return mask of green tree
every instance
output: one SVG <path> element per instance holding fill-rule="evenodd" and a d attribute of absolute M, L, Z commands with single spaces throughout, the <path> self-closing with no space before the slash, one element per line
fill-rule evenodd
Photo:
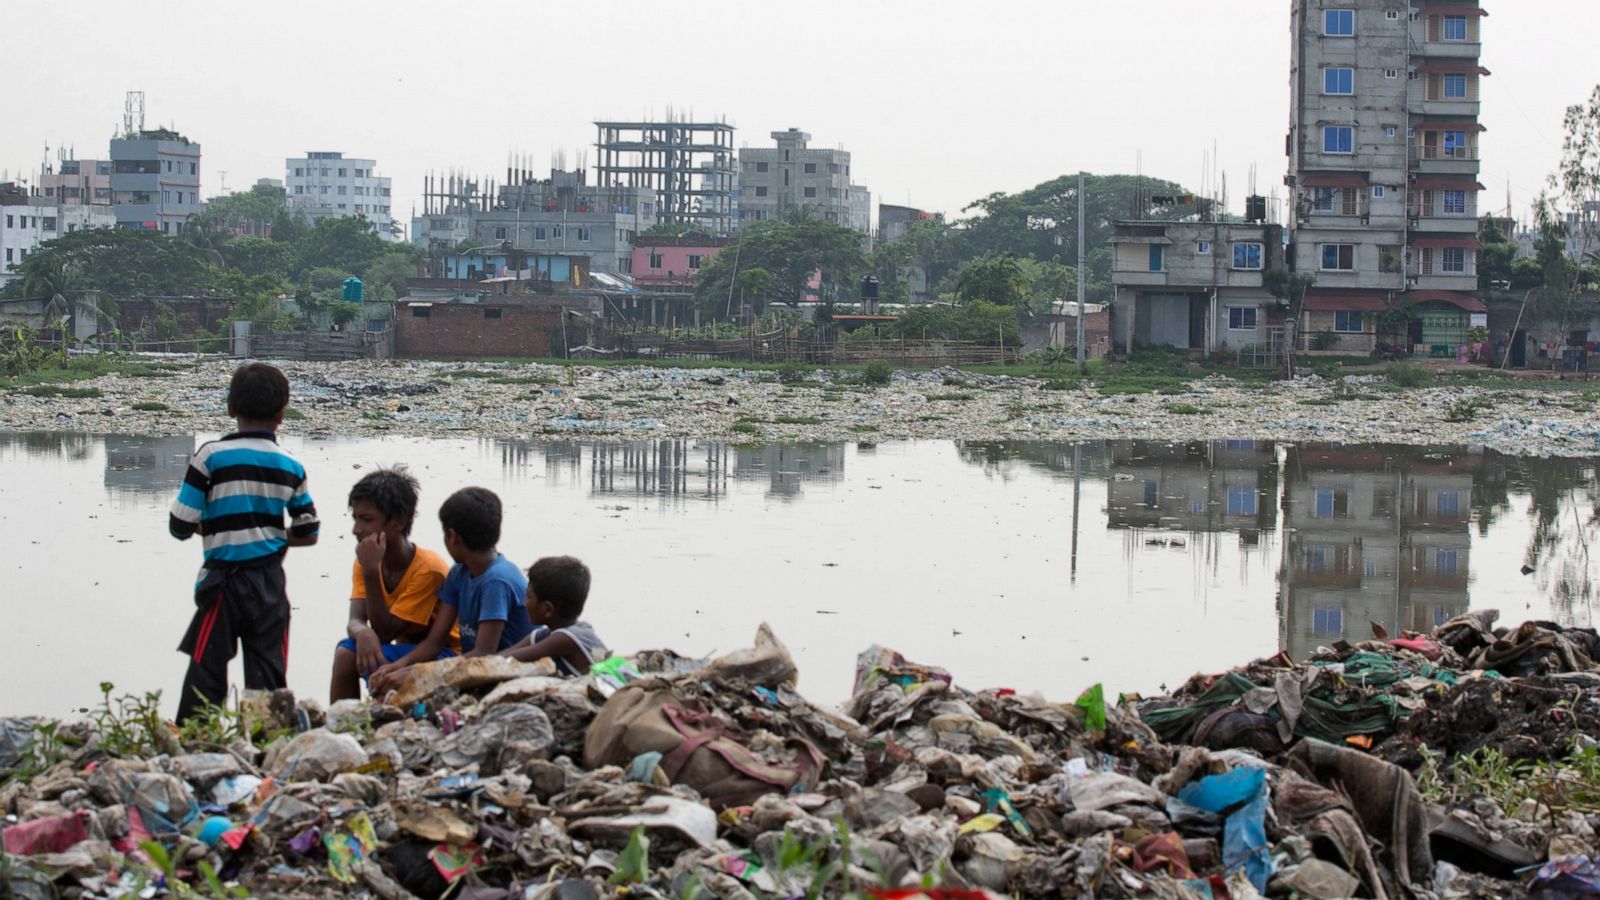
<path fill-rule="evenodd" d="M 958 301 L 964 303 L 983 301 L 1011 307 L 1019 307 L 1024 303 L 1027 280 L 1016 255 L 1005 253 L 988 253 L 963 265 L 955 274 L 953 281 L 953 291 Z"/>
<path fill-rule="evenodd" d="M 283 188 L 266 185 L 256 185 L 246 191 L 236 192 L 208 201 L 204 210 L 196 217 L 221 224 L 230 234 L 241 228 L 257 228 L 275 223 L 284 210 L 285 193 Z M 275 239 L 287 240 L 286 236 L 274 234 Z"/>
<path fill-rule="evenodd" d="M 406 295 L 408 290 L 407 281 L 417 277 L 419 248 L 408 245 L 400 245 L 383 253 L 372 261 L 363 272 L 362 277 L 371 299 L 380 299 L 380 293 L 385 289 L 390 299 Z"/>
<path fill-rule="evenodd" d="M 80 317 L 92 319 L 96 324 L 102 319 L 114 319 L 116 315 L 115 304 L 102 293 L 90 287 L 78 264 L 58 257 L 47 257 L 41 265 L 24 268 L 23 281 L 27 296 L 45 300 L 42 318 L 48 323 L 63 323 L 66 337 L 70 340 L 76 337 Z M 30 256 L 29 261 L 39 258 L 41 254 L 37 253 Z"/>
<path fill-rule="evenodd" d="M 1550 177 L 1548 187 L 1539 197 L 1535 211 L 1539 237 L 1534 247 L 1543 278 L 1543 284 L 1532 296 L 1534 313 L 1554 323 L 1563 335 L 1586 311 L 1582 295 L 1588 287 L 1585 267 L 1595 262 L 1600 234 L 1600 86 L 1596 86 L 1586 103 L 1569 106 L 1565 115 L 1563 149 L 1557 172 Z M 1574 217 L 1570 228 L 1558 207 L 1568 209 Z M 1552 357 L 1552 368 L 1562 360 L 1559 353 Z"/>
<path fill-rule="evenodd" d="M 202 251 L 184 241 L 155 232 L 129 229 L 87 229 L 70 233 L 43 243 L 17 267 L 22 282 L 39 273 L 70 268 L 81 281 L 81 291 L 100 293 L 112 298 L 136 296 L 191 296 L 207 293 L 215 287 L 218 273 Z"/>
<path fill-rule="evenodd" d="M 238 237 L 226 242 L 220 250 L 230 269 L 237 270 L 249 276 L 272 275 L 287 278 L 294 268 L 298 255 L 294 246 L 277 240 L 258 237 Z"/>
<path fill-rule="evenodd" d="M 1513 282 L 1516 247 L 1498 226 L 1493 218 L 1486 218 L 1480 228 L 1478 238 L 1483 246 L 1478 255 L 1479 288 L 1486 291 L 1491 290 L 1496 282 Z"/>
<path fill-rule="evenodd" d="M 335 268 L 347 273 L 364 271 L 379 257 L 385 253 L 387 243 L 378 236 L 371 221 L 360 215 L 320 220 L 296 241 L 299 256 L 295 271 L 302 274 L 316 268 Z"/>
<path fill-rule="evenodd" d="M 1281 268 L 1271 268 L 1264 273 L 1263 284 L 1270 294 L 1285 303 L 1288 307 L 1284 345 L 1285 369 L 1289 377 L 1293 377 L 1294 367 L 1294 347 L 1306 293 L 1315 281 L 1315 276 L 1308 273 L 1290 272 Z"/>
<path fill-rule="evenodd" d="M 771 282 L 761 293 L 759 302 L 774 300 L 797 302 L 805 293 L 809 281 L 820 271 L 824 283 L 822 292 L 830 298 L 844 290 L 854 293 L 854 279 L 867 269 L 867 260 L 861 248 L 861 235 L 852 229 L 829 222 L 798 215 L 795 219 L 763 222 L 750 227 L 743 235 L 738 246 L 721 250 L 696 276 L 696 298 L 703 310 L 718 311 L 726 308 L 731 287 L 737 291 L 736 270 L 759 268 L 771 274 Z"/>

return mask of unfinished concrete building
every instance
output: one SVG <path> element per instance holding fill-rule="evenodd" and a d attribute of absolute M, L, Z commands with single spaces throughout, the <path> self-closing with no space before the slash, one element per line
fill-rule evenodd
<path fill-rule="evenodd" d="M 597 121 L 597 187 L 648 188 L 658 197 L 657 219 L 710 235 L 724 235 L 732 231 L 735 170 L 734 127 L 723 122 L 647 121 Z"/>

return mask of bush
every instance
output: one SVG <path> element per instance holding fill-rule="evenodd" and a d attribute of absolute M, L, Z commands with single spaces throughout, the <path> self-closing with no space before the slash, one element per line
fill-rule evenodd
<path fill-rule="evenodd" d="M 863 368 L 862 379 L 865 384 L 885 385 L 890 382 L 893 370 L 885 360 L 872 360 Z"/>
<path fill-rule="evenodd" d="M 1312 349 L 1319 351 L 1324 351 L 1331 350 L 1338 346 L 1340 340 L 1337 334 L 1329 332 L 1321 332 L 1316 334 L 1312 341 Z"/>
<path fill-rule="evenodd" d="M 1392 362 L 1385 367 L 1385 374 L 1391 383 L 1401 387 L 1418 387 L 1434 382 L 1434 375 L 1422 366 L 1413 363 L 1403 362 Z"/>
<path fill-rule="evenodd" d="M 811 370 L 804 363 L 792 361 L 781 364 L 777 370 L 779 382 L 786 385 L 792 385 L 804 383 Z"/>

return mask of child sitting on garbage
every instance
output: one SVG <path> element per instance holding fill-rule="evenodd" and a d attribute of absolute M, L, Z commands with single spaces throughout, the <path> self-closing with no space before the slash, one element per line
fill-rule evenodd
<path fill-rule="evenodd" d="M 608 656 L 607 649 L 591 625 L 580 620 L 591 583 L 591 572 L 585 564 L 570 555 L 540 558 L 528 569 L 526 601 L 534 628 L 526 640 L 499 653 L 526 662 L 548 658 L 553 660 L 559 673 L 566 677 L 575 677 L 588 673 L 593 663 Z"/>
<path fill-rule="evenodd" d="M 427 636 L 437 611 L 438 593 L 451 567 L 438 552 L 416 546 L 410 539 L 418 502 L 419 484 L 401 465 L 391 469 L 380 468 L 363 476 L 351 489 L 348 499 L 356 544 L 347 636 L 336 645 L 329 700 L 360 699 L 360 678 L 367 677 L 383 665 L 405 657 Z M 452 628 L 440 657 L 454 655 L 459 646 L 459 633 Z"/>
<path fill-rule="evenodd" d="M 524 600 L 527 582 L 521 570 L 497 551 L 502 519 L 502 503 L 496 494 L 484 488 L 468 487 L 451 494 L 439 511 L 447 551 L 455 562 L 437 593 L 440 604 L 428 634 L 414 648 L 399 659 L 379 668 L 369 679 L 369 688 L 376 697 L 400 686 L 413 665 L 434 660 L 445 647 L 451 627 L 458 626 L 463 657 L 493 655 L 522 641 L 534 629 Z"/>

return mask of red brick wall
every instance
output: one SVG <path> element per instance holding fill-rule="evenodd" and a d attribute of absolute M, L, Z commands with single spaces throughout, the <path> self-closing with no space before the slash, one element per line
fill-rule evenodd
<path fill-rule="evenodd" d="M 543 357 L 552 355 L 551 336 L 556 335 L 558 354 L 561 323 L 559 310 L 487 302 L 480 304 L 458 304 L 440 303 L 420 308 L 429 310 L 426 317 L 415 316 L 418 306 L 403 304 L 397 306 L 395 323 L 396 355 L 403 357 Z M 500 318 L 485 318 L 485 310 L 500 309 Z"/>

